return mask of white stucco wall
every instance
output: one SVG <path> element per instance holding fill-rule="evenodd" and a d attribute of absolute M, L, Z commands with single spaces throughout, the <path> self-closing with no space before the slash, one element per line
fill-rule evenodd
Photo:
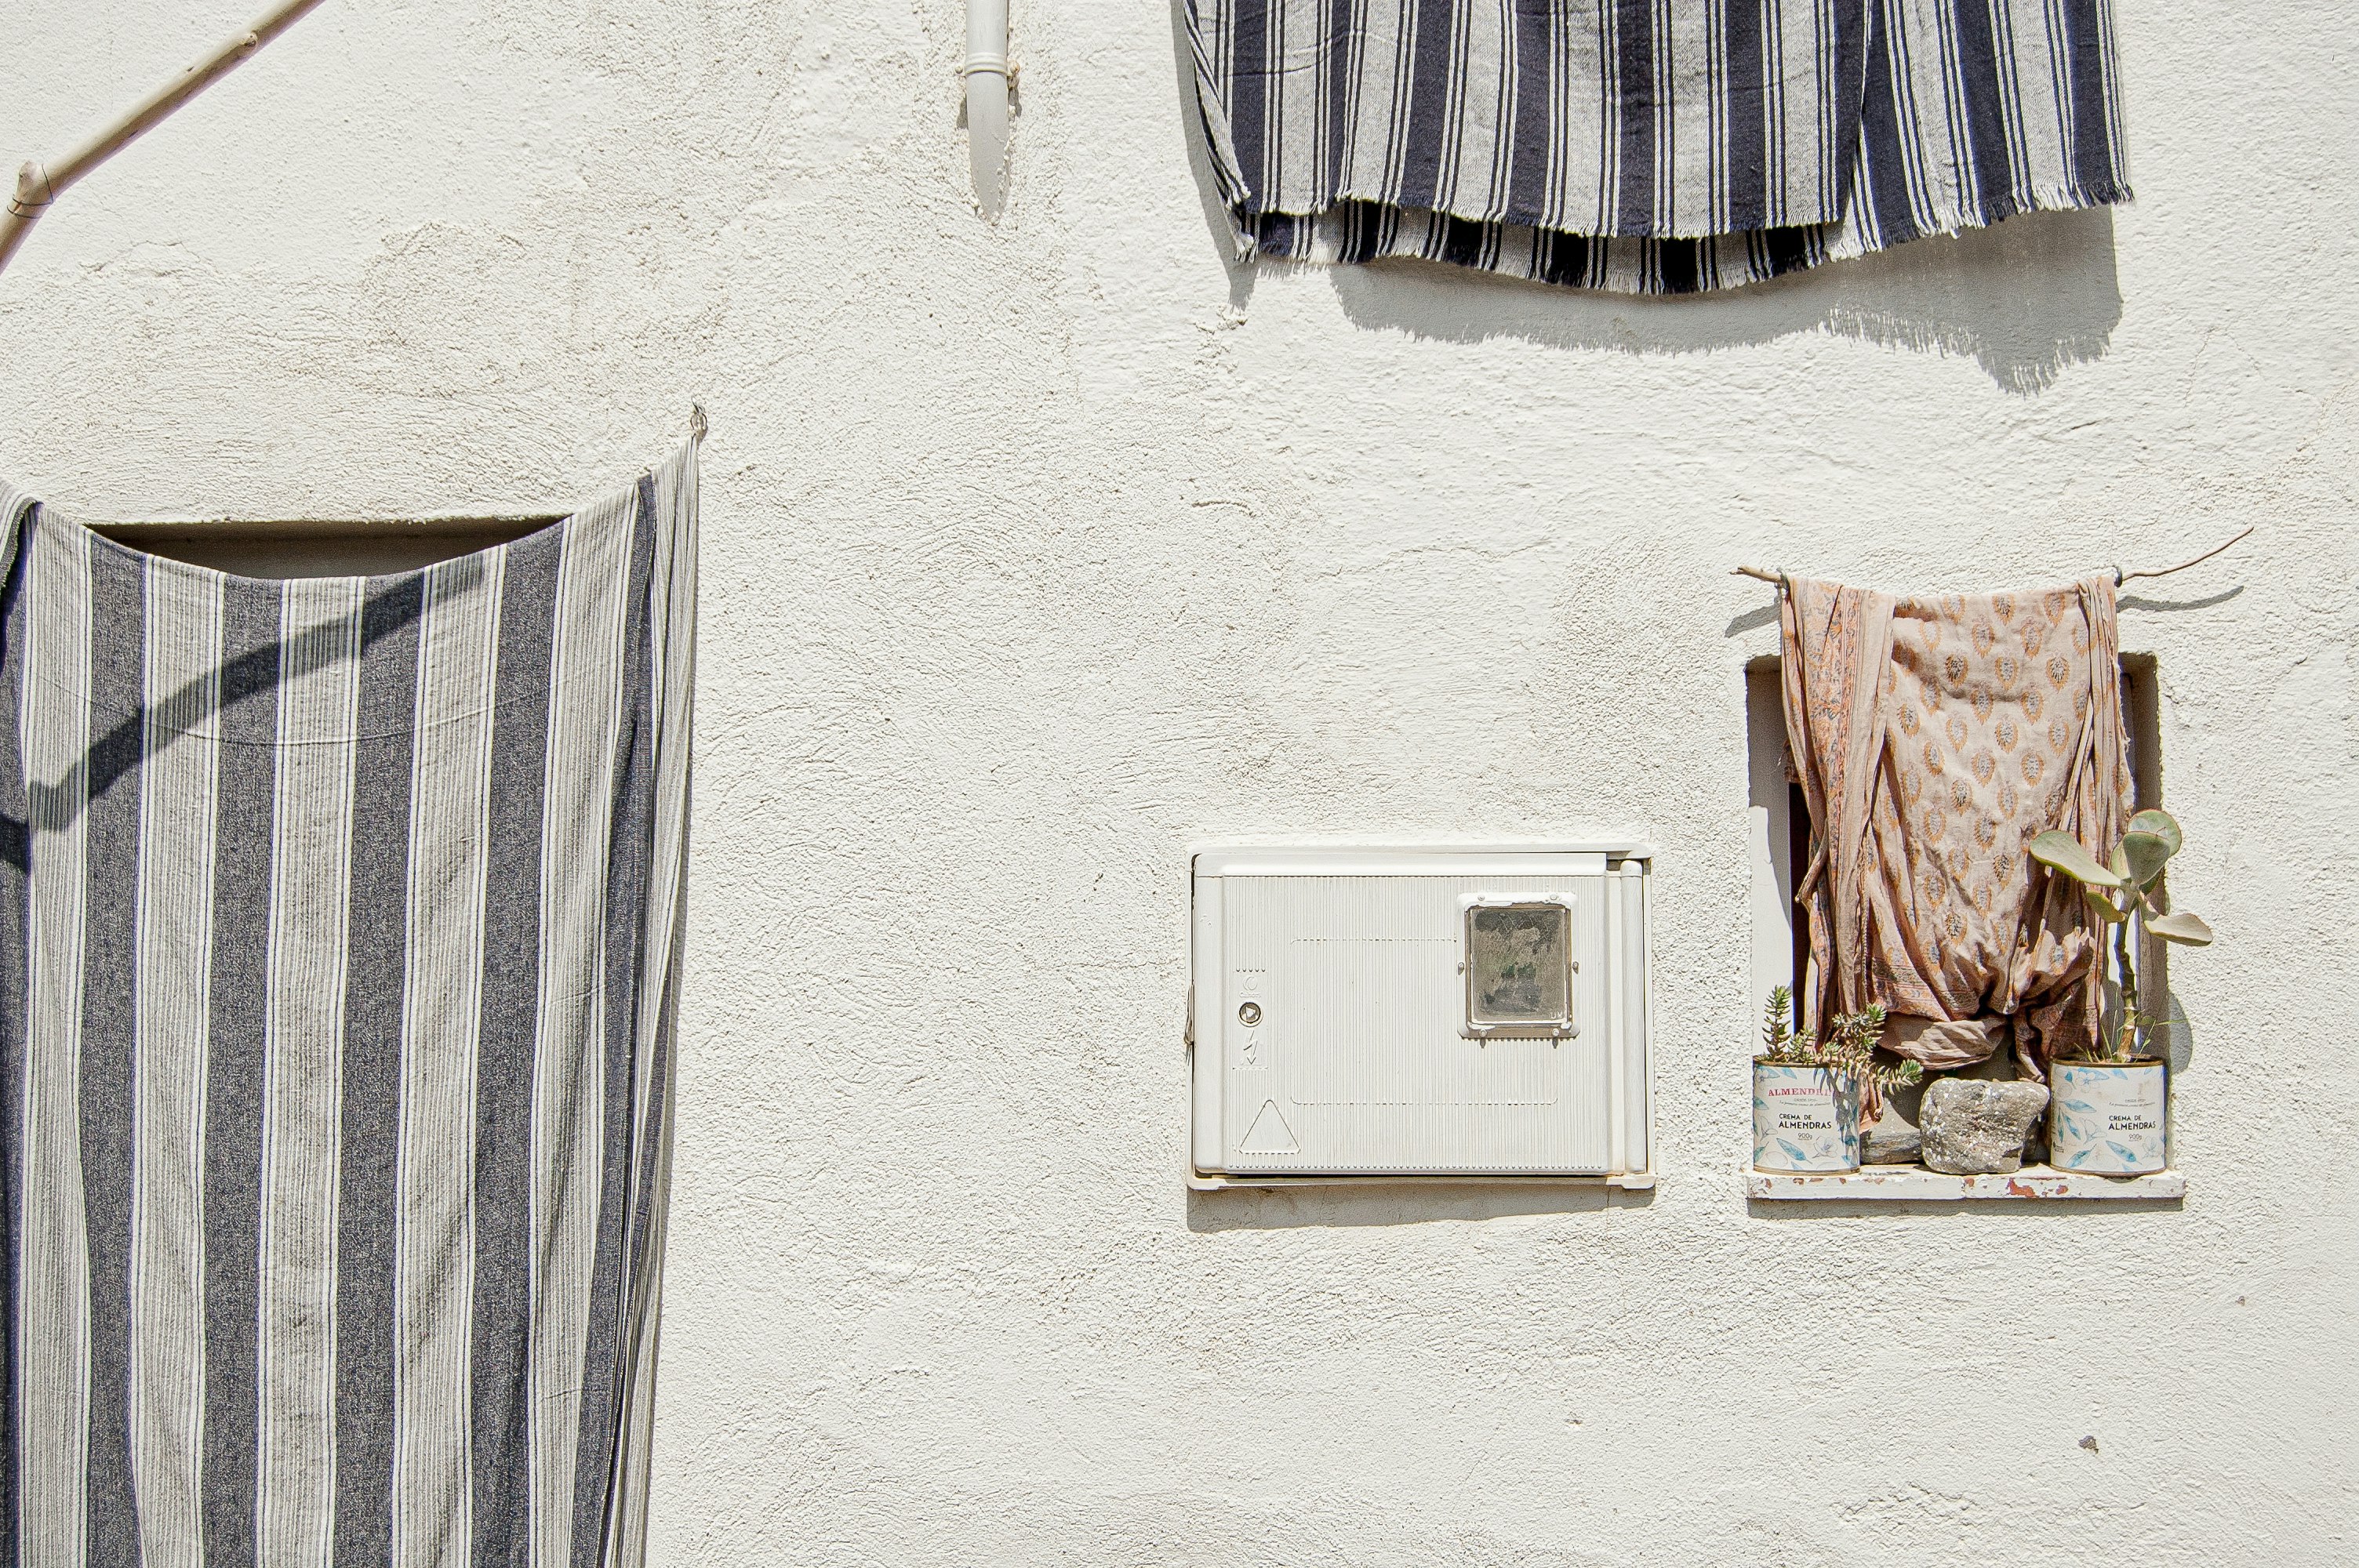
<path fill-rule="evenodd" d="M 653 1534 L 662 1564 L 2321 1563 L 2354 1561 L 2354 1227 L 2359 545 L 2353 536 L 2359 36 L 2330 4 L 2129 5 L 2121 16 L 2137 206 L 1927 245 L 1726 298 L 1634 304 L 1429 271 L 1232 271 L 1208 209 L 1170 14 L 1158 0 L 1017 0 L 1023 95 L 1011 214 L 994 231 L 966 207 L 954 0 L 505 0 L 481 6 L 338 1 L 60 204 L 0 284 L 0 466 L 79 516 L 342 515 L 562 503 L 625 478 L 710 406 L 695 859 Z M 2169 797 L 2190 835 L 2174 887 L 2223 936 L 2173 968 L 2195 1035 L 2176 1116 L 2184 1207 L 1749 1210 L 1742 1194 L 1748 1035 L 1743 660 L 1775 646 L 1766 589 L 1725 575 L 1744 560 L 1902 587 L 1996 587 L 2176 559 L 2258 522 L 2232 558 L 2136 593 L 2123 641 L 2161 658 Z M 1638 836 L 1655 840 L 1659 1189 L 1649 1197 L 1450 1190 L 1189 1196 L 1180 1187 L 1186 845 L 1235 833 Z M 0 15 L 0 156 L 57 148 L 245 16 L 242 2 L 27 3 Z"/>

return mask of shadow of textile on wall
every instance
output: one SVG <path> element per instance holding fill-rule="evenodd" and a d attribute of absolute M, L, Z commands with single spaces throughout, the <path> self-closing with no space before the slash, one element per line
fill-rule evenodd
<path fill-rule="evenodd" d="M 1396 329 L 1440 341 L 1473 342 L 1506 336 L 1563 348 L 1603 348 L 1642 355 L 1700 352 L 1820 331 L 1887 346 L 1970 356 L 2005 390 L 2027 395 L 2052 384 L 2067 366 L 2101 358 L 2122 315 L 2110 210 L 2025 213 L 1986 229 L 1927 239 L 1736 290 L 1669 297 L 1624 296 L 1568 289 L 1407 259 L 1328 269 L 1347 316 L 1363 327 Z"/>
<path fill-rule="evenodd" d="M 1251 297 L 1256 264 L 1235 256 L 1234 230 L 1228 214 L 1220 200 L 1201 113 L 1194 68 L 1192 38 L 1187 24 L 1186 0 L 1169 0 L 1169 12 L 1174 64 L 1186 156 L 1206 226 L 1227 276 L 1230 309 L 1241 312 Z"/>
<path fill-rule="evenodd" d="M 1648 1206 L 1654 1191 L 1555 1184 L 1506 1186 L 1476 1183 L 1425 1183 L 1421 1182 L 1187 1191 L 1187 1227 L 1192 1232 L 1206 1233 L 1237 1229 L 1374 1227 L 1556 1214 L 1594 1213 L 1612 1208 Z"/>
<path fill-rule="evenodd" d="M 364 595 L 355 632 L 348 617 L 321 623 L 270 646 L 251 650 L 182 685 L 161 701 L 120 718 L 57 783 L 30 784 L 27 813 L 34 830 L 60 831 L 130 771 L 239 702 L 344 659 L 358 660 L 369 646 L 423 616 L 424 574 L 414 572 Z M 484 579 L 481 560 L 463 557 L 451 569 L 450 593 L 468 594 L 482 589 Z M 23 827 L 11 824 L 0 831 L 0 852 L 21 870 L 29 866 Z"/>

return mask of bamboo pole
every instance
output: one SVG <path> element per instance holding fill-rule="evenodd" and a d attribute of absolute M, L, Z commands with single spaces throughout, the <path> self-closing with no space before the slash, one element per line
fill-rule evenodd
<path fill-rule="evenodd" d="M 66 189 L 234 69 L 318 5 L 321 0 L 283 0 L 246 29 L 231 38 L 83 143 L 52 162 L 27 161 L 19 170 L 14 195 L 0 216 L 0 269 L 5 269 L 34 225 Z"/>

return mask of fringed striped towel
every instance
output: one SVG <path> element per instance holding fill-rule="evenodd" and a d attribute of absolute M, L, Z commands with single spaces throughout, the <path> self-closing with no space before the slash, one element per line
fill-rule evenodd
<path fill-rule="evenodd" d="M 686 831 L 697 489 L 692 443 L 629 488 L 517 542 L 397 576 L 277 581 L 245 579 L 136 552 L 0 490 L 9 567 L 0 623 L 0 1268 L 5 1299 L 0 1397 L 0 1560 L 31 1565 L 616 1564 L 640 1561 L 665 1198 Z"/>
<path fill-rule="evenodd" d="M 1577 287 L 1667 295 L 1724 287 L 2034 209 L 2084 207 L 2128 200 L 2110 0 L 1188 0 L 1199 96 L 1216 179 L 1245 254 L 1345 263 L 1409 255 Z"/>

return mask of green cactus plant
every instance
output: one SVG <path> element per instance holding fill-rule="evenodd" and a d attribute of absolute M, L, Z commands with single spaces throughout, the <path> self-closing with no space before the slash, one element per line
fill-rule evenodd
<path fill-rule="evenodd" d="M 2140 1056 L 2155 1028 L 2164 1021 L 2138 1011 L 2134 927 L 2174 944 L 2206 946 L 2213 940 L 2210 926 L 2192 912 L 2167 909 L 2160 887 L 2166 865 L 2183 844 L 2180 827 L 2167 812 L 2151 807 L 2134 814 L 2124 835 L 2103 864 L 2071 835 L 2052 829 L 2038 835 L 2027 848 L 2032 859 L 2074 880 L 2114 934 L 2114 962 L 2120 992 L 2116 1025 L 2110 1042 L 2100 1044 L 2096 1060 L 2125 1061 Z"/>
<path fill-rule="evenodd" d="M 1922 1069 L 1914 1060 L 1889 1066 L 1874 1061 L 1874 1053 L 1886 1023 L 1886 1010 L 1879 1003 L 1855 1013 L 1837 1015 L 1830 1031 L 1796 1033 L 1790 1026 L 1792 994 L 1789 986 L 1774 987 L 1765 1010 L 1763 1062 L 1777 1065 L 1827 1068 L 1886 1089 L 1919 1082 Z"/>

